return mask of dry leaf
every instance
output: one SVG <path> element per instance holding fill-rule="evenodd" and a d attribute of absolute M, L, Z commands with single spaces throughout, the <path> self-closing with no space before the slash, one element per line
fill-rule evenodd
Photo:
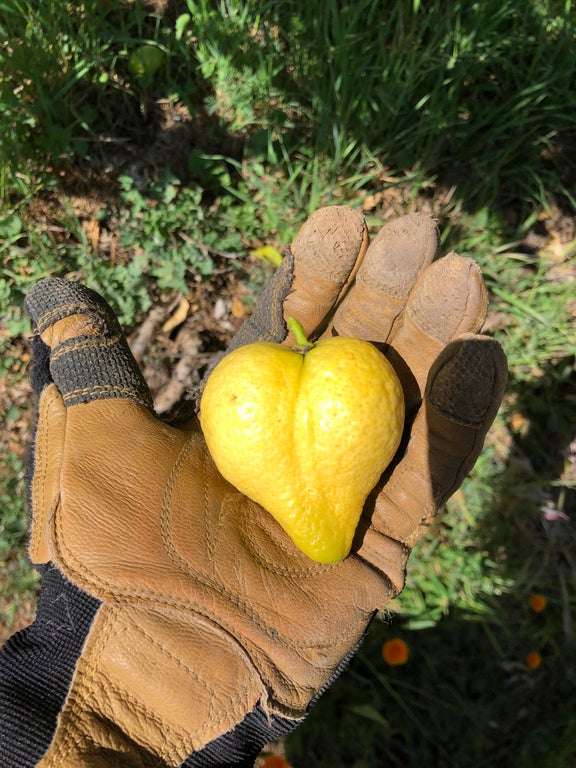
<path fill-rule="evenodd" d="M 510 425 L 513 430 L 523 436 L 528 432 L 530 425 L 529 420 L 520 412 L 516 411 L 511 414 L 510 421 Z"/>
<path fill-rule="evenodd" d="M 234 296 L 231 303 L 231 312 L 234 318 L 240 318 L 244 317 L 246 313 L 246 309 L 244 305 L 240 299 Z"/>
<path fill-rule="evenodd" d="M 560 264 L 564 262 L 569 258 L 576 254 L 576 240 L 567 243 L 563 241 L 559 234 L 554 232 L 545 248 L 541 251 L 541 256 L 545 258 L 548 262 L 555 264 Z"/>
<path fill-rule="evenodd" d="M 98 221 L 94 219 L 83 221 L 82 226 L 93 251 L 97 251 L 98 249 L 100 238 L 100 225 Z"/>
<path fill-rule="evenodd" d="M 213 310 L 213 317 L 217 320 L 221 320 L 227 313 L 227 309 L 226 302 L 222 298 L 218 298 L 215 303 Z"/>
<path fill-rule="evenodd" d="M 369 211 L 373 210 L 378 206 L 384 196 L 379 192 L 373 195 L 369 195 L 365 198 L 363 202 L 362 207 L 364 211 Z"/>
<path fill-rule="evenodd" d="M 170 333 L 175 328 L 182 324 L 187 318 L 190 308 L 190 303 L 184 296 L 180 300 L 176 309 L 170 317 L 165 322 L 162 327 L 162 331 L 165 333 Z"/>

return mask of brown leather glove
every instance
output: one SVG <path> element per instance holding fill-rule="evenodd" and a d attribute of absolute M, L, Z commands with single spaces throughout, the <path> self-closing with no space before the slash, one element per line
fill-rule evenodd
<path fill-rule="evenodd" d="M 486 313 L 486 293 L 479 269 L 470 261 L 452 254 L 432 263 L 437 247 L 435 222 L 423 215 L 408 215 L 385 225 L 368 249 L 368 233 L 361 214 L 343 206 L 320 209 L 301 228 L 287 256 L 230 348 L 260 339 L 287 342 L 284 317 L 297 316 L 308 333 L 356 336 L 383 345 L 405 386 L 409 418 L 400 455 L 369 499 L 352 554 L 336 566 L 316 564 L 300 553 L 271 516 L 219 477 L 195 422 L 179 429 L 162 422 L 153 413 L 150 396 L 111 311 L 95 294 L 74 283 L 49 278 L 33 288 L 26 301 L 37 331 L 49 349 L 51 383 L 46 382 L 40 397 L 31 497 L 33 517 L 29 551 L 33 564 L 52 563 L 79 591 L 97 599 L 57 723 L 39 767 L 250 765 L 263 743 L 297 726 L 319 694 L 330 685 L 356 650 L 373 615 L 402 590 L 408 553 L 429 522 L 472 467 L 501 400 L 506 376 L 505 358 L 497 342 L 477 335 Z"/>

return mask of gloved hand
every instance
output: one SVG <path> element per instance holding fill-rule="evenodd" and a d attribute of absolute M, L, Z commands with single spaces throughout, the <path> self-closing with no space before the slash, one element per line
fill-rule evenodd
<path fill-rule="evenodd" d="M 471 261 L 452 254 L 432 263 L 437 248 L 435 223 L 424 215 L 407 215 L 385 225 L 369 248 L 367 230 L 361 214 L 342 206 L 320 209 L 302 226 L 286 257 L 230 348 L 260 339 L 288 343 L 284 318 L 295 315 L 309 335 L 340 334 L 380 342 L 406 387 L 407 431 L 399 456 L 368 500 L 352 554 L 336 566 L 316 564 L 298 551 L 274 519 L 218 475 L 195 420 L 178 429 L 155 417 L 150 395 L 113 314 L 100 297 L 78 284 L 49 278 L 32 288 L 26 303 L 36 331 L 33 383 L 40 397 L 29 492 L 32 516 L 29 556 L 44 574 L 36 622 L 10 639 L 0 654 L 0 755 L 3 768 L 94 768 L 251 765 L 261 746 L 295 727 L 350 660 L 375 613 L 403 589 L 406 558 L 422 531 L 472 467 L 501 400 L 506 374 L 505 358 L 497 342 L 477 335 L 486 312 L 486 293 L 479 270 Z"/>

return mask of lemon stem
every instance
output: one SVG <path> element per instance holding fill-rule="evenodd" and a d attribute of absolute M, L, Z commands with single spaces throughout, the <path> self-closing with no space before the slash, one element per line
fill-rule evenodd
<path fill-rule="evenodd" d="M 314 343 L 309 340 L 306 335 L 302 325 L 298 320 L 291 316 L 287 318 L 287 324 L 295 339 L 297 347 L 305 350 L 314 346 Z"/>

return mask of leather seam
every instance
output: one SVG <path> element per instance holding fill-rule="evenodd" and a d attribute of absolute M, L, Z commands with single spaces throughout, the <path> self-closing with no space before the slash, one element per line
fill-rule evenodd
<path fill-rule="evenodd" d="M 406 538 L 409 539 L 417 528 L 421 523 L 423 519 L 433 518 L 437 515 L 438 508 L 434 501 L 431 505 L 420 501 L 419 512 L 415 521 L 410 520 L 410 529 Z M 378 532 L 398 542 L 407 547 L 411 550 L 412 548 L 407 542 L 397 536 L 393 536 L 384 524 L 375 528 Z M 384 488 L 381 493 L 386 502 L 400 512 L 404 510 L 392 499 L 388 492 L 389 488 Z M 399 485 L 402 473 L 407 469 L 400 464 L 397 468 L 394 478 L 395 484 Z"/>
<path fill-rule="evenodd" d="M 81 753 L 82 745 L 80 735 L 85 733 L 80 728 L 79 721 L 75 716 L 69 718 L 68 724 L 64 736 L 57 749 L 50 758 L 49 766 L 55 766 L 57 767 L 63 763 L 55 763 L 56 759 L 63 761 L 71 752 L 75 745 Z"/>
<path fill-rule="evenodd" d="M 256 560 L 268 570 L 277 575 L 281 576 L 307 578 L 321 575 L 336 568 L 338 563 L 321 566 L 321 565 L 316 566 L 312 565 L 301 569 L 278 566 L 268 559 L 259 546 L 248 536 L 247 527 L 248 508 L 241 514 L 240 523 L 240 533 L 244 541 L 245 545 L 255 557 Z M 273 537 L 260 525 L 257 526 L 272 540 L 273 544 L 286 554 L 291 554 L 286 546 Z"/>
<path fill-rule="evenodd" d="M 220 616 L 196 601 L 176 601 L 159 592 L 152 590 L 140 590 L 137 594 L 125 588 L 117 586 L 93 573 L 89 573 L 75 555 L 65 544 L 63 535 L 62 508 L 54 517 L 56 529 L 55 543 L 56 553 L 59 563 L 64 571 L 97 589 L 105 590 L 107 596 L 113 599 L 122 596 L 129 599 L 130 604 L 137 605 L 139 599 L 144 603 L 154 602 L 188 611 L 196 612 L 212 620 L 229 631 L 232 637 L 238 637 L 238 628 L 230 625 Z M 353 639 L 356 635 L 341 635 L 331 642 L 321 642 L 317 640 L 304 644 L 298 644 L 285 637 L 272 627 L 260 624 L 257 619 L 245 613 L 245 618 L 254 620 L 256 624 L 270 639 L 281 642 L 285 647 L 296 651 L 307 648 L 321 649 L 334 647 L 339 644 Z M 202 578 L 199 574 L 193 573 L 203 587 L 213 588 L 223 596 L 228 597 L 226 592 Z M 67 562 L 67 558 L 76 565 L 71 565 Z"/>
<path fill-rule="evenodd" d="M 103 745 L 97 742 L 95 738 L 89 733 L 89 721 L 85 716 L 80 717 L 77 727 L 78 736 L 73 736 L 74 741 L 80 752 L 84 746 L 79 736 L 81 736 L 88 741 L 98 749 L 101 749 Z M 153 747 L 144 743 L 140 744 L 136 742 L 137 747 L 147 748 L 152 753 L 150 758 L 144 757 L 141 748 L 138 753 L 138 758 L 144 760 L 143 765 L 147 768 L 160 768 L 159 760 L 157 755 L 153 753 Z M 92 710 L 101 717 L 108 719 L 106 715 L 97 708 Z M 165 757 L 162 753 L 162 766 L 166 766 L 166 760 L 173 758 Z M 56 768 L 63 768 L 60 765 Z M 179 757 L 175 759 L 178 761 Z M 93 693 L 96 691 L 90 691 Z"/>
<path fill-rule="evenodd" d="M 75 302 L 68 303 L 62 304 L 48 310 L 38 317 L 35 324 L 39 327 L 54 317 L 57 317 L 62 311 L 75 310 L 74 314 L 85 314 L 91 317 L 95 316 L 99 319 L 104 319 L 103 313 L 95 307 L 85 303 Z M 57 319 L 65 319 L 64 317 Z"/>
<path fill-rule="evenodd" d="M 92 682 L 96 685 L 90 690 L 94 695 L 99 692 L 98 688 L 107 686 L 118 696 L 121 701 L 128 701 L 133 710 L 153 722 L 161 731 L 166 733 L 172 740 L 173 744 L 159 750 L 154 744 L 141 736 L 137 737 L 122 724 L 121 730 L 135 743 L 146 747 L 149 751 L 154 753 L 158 750 L 159 755 L 164 759 L 181 762 L 182 754 L 189 754 L 193 749 L 193 744 L 190 735 L 176 729 L 161 718 L 152 710 L 133 696 L 125 689 L 117 685 L 105 672 L 99 670 L 92 670 Z M 93 710 L 103 717 L 109 717 L 101 707 L 93 705 Z"/>
<path fill-rule="evenodd" d="M 334 642 L 318 644 L 317 641 L 304 645 L 295 643 L 272 627 L 243 600 L 222 586 L 208 579 L 193 569 L 174 547 L 170 534 L 168 520 L 170 509 L 169 501 L 182 464 L 187 457 L 193 445 L 194 435 L 183 446 L 173 466 L 165 486 L 162 498 L 161 523 L 162 538 L 166 551 L 170 558 L 182 571 L 195 578 L 203 585 L 217 592 L 228 600 L 248 618 L 252 620 L 259 629 L 273 640 L 279 641 L 285 646 L 292 649 L 305 648 L 333 647 L 344 641 L 350 640 L 354 637 L 344 634 L 335 638 Z"/>
<path fill-rule="evenodd" d="M 52 757 L 53 763 L 57 757 L 63 761 L 70 753 L 74 746 L 81 747 L 81 742 L 73 733 L 74 726 L 78 729 L 78 724 L 82 719 L 79 699 L 82 693 L 88 690 L 89 676 L 90 671 L 88 657 L 80 656 L 80 664 L 72 681 L 68 696 L 65 701 L 61 714 L 68 716 L 64 728 L 63 738 Z M 98 660 L 100 654 L 100 650 L 110 631 L 108 628 L 111 624 L 110 613 L 104 613 L 103 625 L 100 629 L 100 635 L 97 641 L 96 647 L 93 652 Z"/>
<path fill-rule="evenodd" d="M 33 529 L 32 546 L 34 553 L 37 549 L 41 535 L 41 527 L 40 520 L 41 514 L 39 507 L 42 509 L 44 500 L 44 484 L 47 466 L 47 451 L 45 447 L 45 435 L 48 416 L 48 405 L 42 410 L 42 420 L 37 431 L 37 436 L 36 449 L 40 448 L 41 468 L 39 477 L 34 476 L 32 500 Z M 33 493 L 37 485 L 40 487 L 40 492 Z M 40 501 L 37 499 L 40 494 Z M 38 455 L 34 456 L 37 460 Z"/>
<path fill-rule="evenodd" d="M 218 703 L 222 703 L 220 697 L 201 675 L 193 670 L 184 662 L 153 637 L 144 629 L 136 624 L 132 624 L 132 628 L 138 632 L 153 645 L 157 647 L 160 651 L 171 659 L 178 666 L 183 668 L 190 676 L 194 680 L 199 683 L 207 692 L 210 696 L 210 706 L 208 716 L 211 720 L 213 705 L 213 699 L 217 699 Z M 131 628 L 128 622 L 123 619 L 118 618 L 118 623 L 127 628 Z"/>
<path fill-rule="evenodd" d="M 112 390 L 120 392 L 136 392 L 136 388 L 126 387 L 119 387 L 115 385 L 94 385 L 90 387 L 81 388 L 67 392 L 63 396 L 64 399 L 69 398 L 73 396 L 101 391 L 110 391 Z"/>
<path fill-rule="evenodd" d="M 361 562 L 363 566 L 369 568 L 376 573 L 379 578 L 383 578 L 386 584 L 387 589 L 389 593 L 385 599 L 389 600 L 396 598 L 402 591 L 405 585 L 399 587 L 395 585 L 391 578 L 386 571 L 380 568 L 373 563 L 366 556 L 356 553 L 354 556 Z M 402 546 L 410 552 L 410 549 L 404 543 L 400 542 Z M 379 534 L 391 539 L 391 537 L 384 533 Z M 406 574 L 406 564 L 403 568 L 403 573 Z"/>
<path fill-rule="evenodd" d="M 209 710 L 205 725 L 198 731 L 198 737 L 200 741 L 205 738 L 206 731 L 213 729 L 222 723 L 226 723 L 232 726 L 237 717 L 243 711 L 237 709 L 237 705 L 241 703 L 247 706 L 249 687 L 245 683 L 241 688 L 228 702 L 222 701 L 214 689 L 207 685 L 198 674 L 189 669 L 181 660 L 171 654 L 164 647 L 160 645 L 162 651 L 167 653 L 190 672 L 192 677 L 203 685 L 210 695 Z M 113 680 L 101 670 L 92 670 L 95 674 L 101 676 L 106 682 L 121 698 L 126 697 L 130 699 L 134 707 L 150 719 L 161 728 L 169 732 L 176 740 L 183 753 L 188 754 L 194 750 L 195 746 L 190 736 L 168 724 L 127 692 L 115 684 Z M 214 699 L 217 699 L 225 713 L 215 721 L 212 716 Z M 114 609 L 114 617 L 119 625 L 129 626 L 127 622 L 120 619 L 118 610 Z M 140 632 L 148 639 L 157 644 L 142 628 L 134 624 L 133 628 Z M 171 757 L 180 760 L 181 754 L 175 753 Z M 138 741 L 133 735 L 128 734 L 133 740 Z M 151 750 L 156 749 L 151 745 L 147 745 Z M 106 717 L 104 712 L 99 713 Z"/>
<path fill-rule="evenodd" d="M 85 657 L 85 664 L 82 673 L 85 687 L 92 695 L 91 705 L 93 710 L 103 717 L 109 717 L 98 705 L 95 695 L 98 691 L 95 676 L 100 675 L 107 679 L 106 675 L 100 670 L 102 654 L 114 631 L 114 621 L 118 621 L 118 608 L 108 604 L 107 611 L 104 615 L 104 624 L 100 631 L 100 636 L 92 654 L 94 660 L 90 663 L 89 657 Z M 156 715 L 152 715 L 152 720 L 162 728 L 176 736 L 176 741 L 181 740 L 180 734 L 173 734 L 173 729 L 161 720 Z M 174 759 L 179 760 L 180 756 L 172 750 L 172 754 L 167 750 L 160 749 L 159 753 L 163 759 Z M 138 745 L 138 739 L 126 729 L 124 733 Z M 153 752 L 157 749 L 149 744 L 143 744 Z M 81 709 L 79 719 L 83 719 Z M 122 695 L 118 689 L 119 696 Z"/>
<path fill-rule="evenodd" d="M 116 335 L 109 338 L 104 338 L 100 337 L 96 339 L 87 339 L 71 344 L 65 341 L 55 347 L 51 354 L 50 359 L 51 364 L 63 356 L 71 352 L 89 348 L 106 348 L 111 347 L 120 342 L 120 337 Z"/>
<path fill-rule="evenodd" d="M 206 529 L 206 543 L 208 554 L 208 561 L 214 571 L 215 568 L 214 556 L 214 548 L 215 544 L 213 536 L 212 525 L 211 527 L 210 522 L 208 492 L 208 481 L 206 467 L 206 452 L 203 452 L 202 459 L 203 478 L 202 482 L 204 505 L 203 513 Z M 217 523 L 219 524 L 219 509 Z"/>
<path fill-rule="evenodd" d="M 95 386 L 75 390 L 68 392 L 62 396 L 65 403 L 78 397 L 91 396 L 93 395 L 118 393 L 122 399 L 128 399 L 138 404 L 143 406 L 149 410 L 151 405 L 139 396 L 137 388 L 120 387 L 112 385 L 93 385 Z"/>
<path fill-rule="evenodd" d="M 225 597 L 255 623 L 258 628 L 273 639 L 280 639 L 278 634 L 269 626 L 265 625 L 257 613 L 249 608 L 244 601 L 216 583 L 212 583 L 192 568 L 186 560 L 175 549 L 170 533 L 168 519 L 171 509 L 169 502 L 181 467 L 193 446 L 193 436 L 184 445 L 173 466 L 165 486 L 162 498 L 161 521 L 161 527 L 162 539 L 167 553 L 172 561 L 182 570 L 189 575 L 197 579 L 202 583 Z M 283 644 L 288 644 L 282 640 Z"/>

